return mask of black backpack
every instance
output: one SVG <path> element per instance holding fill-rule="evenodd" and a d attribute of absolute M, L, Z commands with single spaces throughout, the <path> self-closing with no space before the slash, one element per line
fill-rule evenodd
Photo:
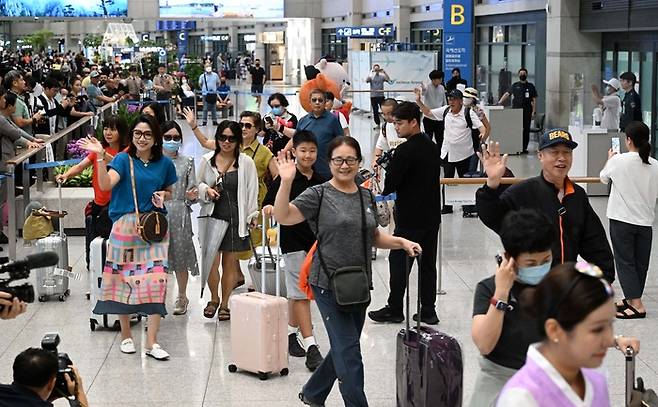
<path fill-rule="evenodd" d="M 481 151 L 480 142 L 480 133 L 478 129 L 472 129 L 473 122 L 470 116 L 471 108 L 467 106 L 464 111 L 467 128 L 471 129 L 471 133 L 474 151 L 477 152 Z M 445 130 L 445 120 L 450 109 L 450 106 L 444 110 L 443 115 L 443 119 L 441 123 L 444 125 L 438 130 L 443 138 Z"/>

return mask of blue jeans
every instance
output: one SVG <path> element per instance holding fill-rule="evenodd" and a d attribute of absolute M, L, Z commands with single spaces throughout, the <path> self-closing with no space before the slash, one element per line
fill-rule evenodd
<path fill-rule="evenodd" d="M 204 98 L 203 111 L 203 123 L 207 123 L 208 110 L 210 110 L 213 124 L 217 122 L 217 118 L 216 105 L 215 103 L 209 103 L 205 100 L 205 96 Z"/>
<path fill-rule="evenodd" d="M 329 338 L 331 347 L 322 363 L 315 371 L 301 391 L 307 398 L 316 403 L 324 404 L 336 380 L 339 380 L 339 388 L 346 407 L 367 407 L 368 403 L 364 391 L 364 371 L 360 346 L 360 338 L 365 319 L 366 307 L 360 310 L 352 312 L 343 312 L 338 310 L 333 293 L 331 291 L 312 286 L 315 300 L 323 319 Z"/>

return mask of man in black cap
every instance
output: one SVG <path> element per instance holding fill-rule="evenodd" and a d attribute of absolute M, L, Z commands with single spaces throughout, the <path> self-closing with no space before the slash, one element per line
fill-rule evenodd
<path fill-rule="evenodd" d="M 612 252 L 601 221 L 591 206 L 585 190 L 569 180 L 568 173 L 572 164 L 572 150 L 577 147 L 568 131 L 561 129 L 552 129 L 544 133 L 539 142 L 538 155 L 542 168 L 541 175 L 527 179 L 506 189 L 501 193 L 500 183 L 506 169 L 507 155 L 500 156 L 500 143 L 490 142 L 481 155 L 488 182 L 476 192 L 476 201 L 479 217 L 486 226 L 498 233 L 503 218 L 510 210 L 529 209 L 537 209 L 545 213 L 554 223 L 556 234 L 552 247 L 552 266 L 576 260 L 579 255 L 603 270 L 606 279 L 610 282 L 614 281 L 615 272 Z"/>
<path fill-rule="evenodd" d="M 536 113 L 537 100 L 538 94 L 534 84 L 528 81 L 528 73 L 527 69 L 522 67 L 518 70 L 519 81 L 514 83 L 511 88 L 512 102 L 512 108 L 517 109 L 523 109 L 523 132 L 522 143 L 523 141 L 522 153 L 527 154 L 528 150 L 530 127 L 532 118 Z M 498 103 L 499 105 L 503 105 L 510 95 L 509 91 L 503 94 Z"/>
<path fill-rule="evenodd" d="M 631 72 L 625 72 L 620 75 L 620 80 L 621 86 L 625 93 L 622 103 L 622 112 L 620 118 L 620 128 L 622 132 L 628 124 L 633 121 L 642 121 L 641 100 L 639 95 L 635 90 L 635 85 L 637 81 L 635 74 Z"/>
<path fill-rule="evenodd" d="M 443 141 L 440 152 L 441 162 L 444 168 L 444 178 L 453 178 L 456 171 L 460 178 L 468 172 L 471 158 L 474 154 L 474 144 L 479 145 L 480 141 L 484 139 L 486 129 L 475 112 L 463 104 L 463 93 L 455 88 L 447 94 L 448 105 L 433 109 L 428 108 L 421 100 L 421 93 L 417 88 L 416 93 L 416 102 L 425 117 L 444 122 L 442 137 Z M 441 213 L 446 214 L 452 213 L 452 206 L 444 205 Z"/>

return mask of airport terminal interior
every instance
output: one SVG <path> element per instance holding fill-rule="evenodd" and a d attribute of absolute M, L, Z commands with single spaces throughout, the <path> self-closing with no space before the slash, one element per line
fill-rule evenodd
<path fill-rule="evenodd" d="M 299 118 L 307 114 L 300 100 L 308 80 L 306 67 L 316 66 L 325 77 L 339 78 L 340 100 L 349 107 L 349 132 L 363 151 L 362 167 L 370 170 L 381 129 L 374 121 L 369 78 L 376 64 L 391 77 L 383 86 L 385 97 L 415 103 L 415 90 L 428 85 L 430 71 L 443 71 L 447 83 L 457 67 L 468 84 L 456 87 L 464 97 L 471 88 L 491 126 L 490 140 L 499 141 L 514 177 L 522 179 L 538 176 L 543 168 L 537 156 L 545 131 L 561 127 L 577 142 L 569 176 L 598 178 L 616 139 L 624 147 L 625 136 L 619 125 L 606 128 L 601 122 L 609 113 L 603 97 L 631 72 L 635 79 L 630 87 L 639 94 L 637 119 L 650 129 L 651 157 L 658 155 L 658 7 L 657 2 L 569 0 L 291 0 L 202 2 L 177 0 L 115 0 L 91 9 L 82 2 L 61 2 L 60 11 L 36 10 L 42 1 L 0 1 L 0 38 L 4 58 L 19 53 L 73 55 L 81 53 L 101 66 L 137 66 L 141 74 L 153 78 L 160 63 L 178 80 L 189 75 L 199 130 L 212 141 L 217 128 L 210 117 L 202 124 L 204 66 L 227 78 L 233 107 L 217 111 L 218 120 L 237 120 L 241 111 L 269 114 L 268 97 L 278 92 L 291 102 L 287 109 Z M 289 356 L 289 375 L 272 374 L 266 381 L 247 371 L 230 372 L 229 365 L 235 364 L 230 323 L 202 315 L 211 296 L 199 276 L 190 276 L 187 294 L 190 302 L 185 315 L 172 315 L 177 289 L 175 276 L 168 279 L 166 299 L 167 314 L 161 323 L 157 341 L 171 356 L 163 362 L 144 354 L 147 338 L 146 319 L 132 322 L 136 354 L 122 354 L 119 329 L 90 328 L 91 302 L 88 295 L 94 282 L 85 262 L 84 207 L 93 197 L 92 187 L 64 189 L 65 231 L 68 236 L 69 295 L 60 302 L 56 296 L 28 304 L 26 312 L 12 319 L 0 320 L 0 384 L 11 384 L 13 359 L 26 348 L 39 347 L 44 334 L 57 332 L 62 340 L 57 350 L 67 353 L 81 375 L 89 407 L 126 406 L 130 407 L 291 406 L 303 405 L 298 395 L 311 375 L 302 358 Z M 500 237 L 476 216 L 463 216 L 462 202 L 473 203 L 477 185 L 442 187 L 443 199 L 455 201 L 453 213 L 442 213 L 437 252 L 438 277 L 436 303 L 439 324 L 427 326 L 458 340 L 463 361 L 461 401 L 465 407 L 479 390 L 475 382 L 482 357 L 472 338 L 473 300 L 477 283 L 497 272 L 496 255 L 503 252 Z M 379 407 L 417 405 L 396 400 L 400 379 L 397 375 L 398 336 L 406 323 L 378 323 L 366 316 L 360 341 L 368 406 Z M 658 314 L 658 264 L 653 255 L 658 245 L 654 240 L 643 296 L 646 318 L 613 321 L 614 334 L 637 338 L 642 346 L 635 360 L 635 373 L 650 388 L 658 388 L 658 350 L 654 336 Z M 5 205 L 5 234 L 16 242 L 3 245 L 0 254 L 14 261 L 39 252 L 38 244 L 21 238 L 26 200 L 39 201 L 58 211 L 57 189 L 51 169 L 44 180 Z M 544 404 L 559 406 L 626 406 L 627 363 L 623 353 L 611 347 L 598 370 L 606 378 L 610 404 Z M 378 249 L 372 267 L 371 311 L 385 306 L 389 293 L 389 250 Z M 510 103 L 522 67 L 536 90 L 529 143 L 523 146 L 524 108 Z M 178 102 L 166 102 L 167 116 L 175 119 L 183 131 L 181 154 L 195 158 L 196 166 L 208 151 L 200 144 L 178 108 Z M 609 237 L 609 187 L 591 179 L 586 185 L 590 203 Z M 312 301 L 311 314 L 319 350 L 324 356 L 331 347 L 322 316 Z M 254 91 L 250 66 L 257 58 L 265 69 L 266 83 Z M 196 257 L 201 258 L 198 230 L 199 205 L 190 206 Z M 411 316 L 415 311 L 419 271 L 415 265 L 410 275 Z M 324 405 L 345 406 L 337 381 Z M 240 261 L 247 282 L 232 293 L 240 296 L 253 286 L 246 261 Z M 37 154 L 32 163 L 70 159 L 54 147 L 54 157 Z M 33 34 L 38 31 L 50 33 L 39 52 Z M 617 300 L 624 298 L 618 278 L 612 285 Z M 627 106 L 621 94 L 615 125 Z M 37 270 L 28 279 L 38 290 Z M 68 406 L 67 400 L 58 399 L 54 406 Z M 426 406 L 456 406 L 434 401 Z M 379 230 L 393 234 L 395 224 Z M 133 105 L 145 104 L 144 94 Z M 254 95 L 263 95 L 260 105 Z"/>

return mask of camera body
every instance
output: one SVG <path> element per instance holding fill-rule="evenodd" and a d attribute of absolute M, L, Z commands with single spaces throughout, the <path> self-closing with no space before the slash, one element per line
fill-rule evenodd
<path fill-rule="evenodd" d="M 395 149 L 392 149 L 388 151 L 384 151 L 380 157 L 376 160 L 376 164 L 380 167 L 385 170 L 387 170 L 389 165 L 391 161 L 394 157 L 395 151 Z"/>
<path fill-rule="evenodd" d="M 67 353 L 58 353 L 58 346 L 60 342 L 60 336 L 56 333 L 47 333 L 43 338 L 41 342 L 41 347 L 45 350 L 49 351 L 56 355 L 58 359 L 58 369 L 55 387 L 53 391 L 60 395 L 68 398 L 75 395 L 70 394 L 65 377 L 65 374 L 69 374 L 70 379 L 74 381 L 76 380 L 75 375 L 70 367 L 73 363 Z"/>
<path fill-rule="evenodd" d="M 8 293 L 22 301 L 28 303 L 33 303 L 35 299 L 34 289 L 32 285 L 26 283 L 19 285 L 9 285 L 18 280 L 24 280 L 29 278 L 30 272 L 28 268 L 10 268 L 6 273 L 9 277 L 0 278 L 0 291 Z M 4 306 L 0 306 L 0 310 L 1 312 Z M 0 274 L 5 274 L 4 272 Z"/>

